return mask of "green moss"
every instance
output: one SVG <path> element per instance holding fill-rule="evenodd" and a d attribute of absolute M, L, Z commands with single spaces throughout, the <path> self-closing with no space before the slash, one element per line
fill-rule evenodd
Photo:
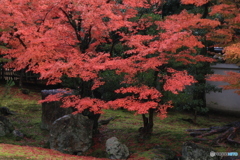
<path fill-rule="evenodd" d="M 191 113 L 172 111 L 168 112 L 168 117 L 162 120 L 157 117 L 154 117 L 154 123 L 153 134 L 149 139 L 143 140 L 139 140 L 139 134 L 138 130 L 143 124 L 141 115 L 134 115 L 134 112 L 127 111 L 123 109 L 119 109 L 117 110 L 105 110 L 105 113 L 101 115 L 100 119 L 106 119 L 112 117 L 116 117 L 107 125 L 100 126 L 100 135 L 97 135 L 97 140 L 94 145 L 92 151 L 84 155 L 105 158 L 107 157 L 105 150 L 105 143 L 107 139 L 114 136 L 118 138 L 120 142 L 124 143 L 129 149 L 131 154 L 144 159 L 151 159 L 153 155 L 149 151 L 155 146 L 159 146 L 163 148 L 168 148 L 177 151 L 181 151 L 181 149 L 183 142 L 196 140 L 193 137 L 189 136 L 185 129 L 207 128 L 213 126 L 220 126 L 237 120 L 236 118 L 230 117 L 217 116 L 213 115 L 208 117 L 204 116 L 199 116 L 197 125 L 181 120 L 184 118 L 192 118 Z M 3 99 L 3 103 L 9 108 L 17 112 L 17 115 L 8 116 L 8 119 L 13 123 L 14 127 L 26 135 L 25 139 L 16 140 L 16 138 L 11 134 L 4 137 L 0 137 L 0 143 L 19 145 L 25 145 L 45 148 L 50 145 L 47 144 L 49 134 L 48 131 L 40 129 L 41 119 L 41 105 L 37 104 L 37 100 L 25 100 L 12 96 L 12 99 Z M 0 160 L 1 156 L 5 158 L 20 159 L 26 154 L 19 147 L 17 154 L 3 151 L 0 146 Z M 213 149 L 220 152 L 233 151 L 240 153 L 240 149 L 227 145 L 228 146 L 217 147 L 213 147 Z M 48 154 L 44 151 L 40 151 L 43 153 L 37 156 L 33 155 L 27 157 L 31 159 L 51 159 L 53 155 Z M 204 145 L 209 146 L 208 142 L 202 142 Z M 62 159 L 56 156 L 54 159 Z M 218 136 L 214 135 L 211 138 Z"/>

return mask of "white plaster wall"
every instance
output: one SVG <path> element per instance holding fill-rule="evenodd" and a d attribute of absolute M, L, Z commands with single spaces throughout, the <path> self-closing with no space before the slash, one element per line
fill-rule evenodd
<path fill-rule="evenodd" d="M 235 115 L 239 115 L 240 118 L 240 95 L 234 93 L 234 90 L 223 90 L 222 93 L 218 92 L 215 93 L 213 92 L 206 94 L 206 103 L 210 110 L 213 110 L 225 112 L 229 114 Z M 218 65 L 213 65 L 212 68 L 215 74 L 220 74 L 225 75 L 225 72 L 228 71 L 240 72 L 240 67 L 236 66 L 238 65 L 230 64 L 216 64 Z M 219 87 L 222 85 L 224 85 L 228 83 L 220 82 L 207 81 L 207 83 L 215 85 Z"/>

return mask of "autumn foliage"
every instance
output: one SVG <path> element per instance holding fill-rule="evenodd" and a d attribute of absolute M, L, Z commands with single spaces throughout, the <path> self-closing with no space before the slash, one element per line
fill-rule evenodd
<path fill-rule="evenodd" d="M 219 18 L 203 17 L 202 13 L 191 13 L 184 9 L 179 14 L 175 14 L 164 17 L 158 16 L 162 13 L 158 10 L 164 5 L 164 1 L 158 0 L 125 0 L 119 1 L 107 0 L 103 1 L 95 0 L 54 0 L 50 1 L 42 0 L 37 1 L 31 0 L 3 0 L 0 9 L 1 18 L 0 23 L 0 27 L 2 30 L 0 39 L 9 49 L 1 49 L 1 54 L 12 61 L 4 66 L 17 70 L 26 69 L 35 73 L 40 73 L 40 79 L 47 79 L 49 84 L 54 84 L 61 83 L 61 77 L 63 76 L 79 78 L 88 84 L 89 88 L 80 88 L 82 94 L 69 96 L 63 98 L 59 95 L 51 96 L 46 99 L 48 101 L 61 99 L 63 102 L 63 107 L 75 107 L 77 113 L 87 109 L 96 113 L 101 113 L 102 109 L 112 108 L 116 109 L 122 107 L 140 114 L 148 113 L 150 109 L 154 109 L 162 119 L 167 116 L 167 108 L 172 107 L 171 101 L 163 102 L 162 99 L 164 91 L 169 91 L 175 94 L 184 90 L 185 86 L 196 82 L 193 77 L 184 70 L 177 70 L 171 67 L 169 62 L 176 63 L 181 63 L 182 65 L 195 64 L 199 62 L 213 62 L 213 59 L 199 54 L 199 49 L 205 47 L 203 43 L 203 39 L 216 40 L 223 45 L 233 41 L 228 38 L 235 38 L 231 31 L 237 27 L 240 19 L 238 11 L 237 5 L 220 3 L 212 6 L 209 16 L 219 12 L 227 17 L 231 17 L 222 23 Z M 112 101 L 106 102 L 100 99 L 94 98 L 90 92 L 85 90 L 93 90 L 104 84 L 99 74 L 108 70 L 113 70 L 118 74 L 124 74 L 124 81 L 122 82 L 126 87 L 120 88 L 115 91 L 118 93 L 127 94 L 126 98 L 120 98 Z M 128 48 L 120 55 L 114 55 L 112 50 L 106 51 L 99 49 L 101 45 L 106 44 L 114 46 L 116 42 L 112 35 L 118 36 L 117 42 Z M 139 73 L 147 72 L 152 69 L 155 73 L 155 85 L 151 86 L 147 86 L 136 78 Z M 182 5 L 195 5 L 198 7 L 204 7 L 211 1 L 203 0 L 182 0 Z M 230 51 L 234 58 L 239 54 L 235 54 L 237 45 L 233 44 L 226 51 L 230 57 Z M 204 30 L 207 34 L 203 36 L 194 34 L 194 30 Z M 154 34 L 143 33 L 145 31 L 155 25 L 155 30 Z M 144 13 L 140 13 L 140 9 L 150 10 L 152 14 Z M 223 43 L 222 38 L 218 38 L 219 34 L 225 38 Z M 235 14 L 233 18 L 228 14 Z M 159 17 L 154 19 L 153 16 Z"/>
<path fill-rule="evenodd" d="M 222 1 L 222 3 L 218 5 L 216 5 L 212 7 L 212 11 L 209 13 L 212 15 L 221 13 L 221 17 L 218 19 L 221 19 L 221 28 L 216 29 L 213 33 L 209 34 L 210 37 L 211 35 L 211 39 L 216 41 L 220 46 L 225 47 L 224 49 L 224 53 L 223 57 L 226 62 L 229 63 L 233 63 L 238 65 L 239 67 L 240 63 L 240 45 L 239 40 L 240 20 L 240 16 L 239 1 Z M 214 75 L 208 78 L 208 80 L 213 81 L 221 81 L 226 82 L 230 85 L 227 85 L 221 86 L 225 89 L 235 89 L 235 93 L 239 94 L 240 96 L 240 73 L 234 72 L 227 72 L 226 75 Z"/>
<path fill-rule="evenodd" d="M 47 149 L 38 147 L 26 146 L 22 146 L 9 144 L 5 144 L 1 143 L 0 146 L 1 151 L 4 151 L 4 155 L 7 155 L 0 158 L 9 159 L 11 159 L 14 155 L 15 159 L 16 157 L 19 159 L 51 159 L 74 160 L 78 159 L 79 160 L 106 160 L 106 158 L 98 158 L 86 156 L 78 156 L 66 154 L 61 153 L 55 150 Z"/>

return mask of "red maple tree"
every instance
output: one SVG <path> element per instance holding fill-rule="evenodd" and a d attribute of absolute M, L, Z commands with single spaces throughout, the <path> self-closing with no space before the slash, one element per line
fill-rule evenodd
<path fill-rule="evenodd" d="M 61 83 L 61 78 L 64 74 L 69 77 L 77 77 L 83 79 L 83 84 L 80 89 L 80 95 L 74 95 L 62 98 L 60 94 L 48 97 L 45 101 L 59 100 L 63 100 L 63 107 L 75 107 L 77 113 L 87 109 L 96 113 L 101 113 L 102 109 L 122 107 L 143 115 L 144 126 L 142 132 L 151 133 L 153 125 L 153 114 L 155 110 L 161 118 L 166 117 L 167 112 L 167 108 L 172 107 L 170 100 L 166 102 L 162 101 L 162 92 L 169 91 L 175 94 L 182 91 L 186 85 L 190 85 L 195 82 L 194 78 L 185 71 L 181 70 L 176 70 L 169 66 L 169 61 L 184 64 L 195 64 L 198 62 L 212 62 L 213 59 L 203 56 L 198 53 L 198 48 L 204 47 L 201 41 L 202 37 L 193 34 L 193 30 L 198 29 L 204 29 L 207 31 L 211 31 L 221 24 L 219 20 L 215 20 L 203 18 L 202 14 L 198 14 L 188 13 L 185 9 L 179 14 L 170 15 L 164 18 L 154 19 L 150 16 L 146 14 L 139 15 L 140 8 L 153 11 L 150 13 L 156 15 L 162 14 L 159 10 L 165 2 L 158 0 L 124 0 L 120 1 L 108 0 L 104 1 L 94 0 L 54 0 L 50 1 L 42 0 L 38 1 L 30 0 L 3 0 L 4 5 L 1 5 L 0 10 L 1 17 L 0 24 L 0 28 L 3 29 L 0 39 L 9 49 L 0 51 L 5 57 L 12 60 L 5 67 L 15 68 L 15 70 L 26 69 L 35 73 L 40 73 L 40 79 L 47 79 L 49 84 Z M 92 91 L 105 83 L 101 81 L 99 73 L 107 70 L 114 70 L 117 74 L 124 73 L 125 77 L 124 82 L 127 86 L 119 89 L 115 92 L 130 95 L 123 98 L 107 102 L 93 97 Z M 114 43 L 110 35 L 113 32 L 118 35 L 122 45 L 128 46 L 128 50 L 124 51 L 124 56 L 114 56 L 110 52 L 101 52 L 96 48 L 105 43 Z M 155 86 L 147 86 L 136 78 L 139 73 L 147 72 L 153 69 Z M 205 5 L 209 2 L 205 0 L 184 0 L 181 4 L 193 4 L 199 6 Z M 143 32 L 152 26 L 157 26 L 155 34 L 148 34 Z M 149 112 L 149 117 L 144 116 Z"/>
<path fill-rule="evenodd" d="M 225 0 L 219 4 L 212 7 L 212 11 L 209 13 L 212 15 L 219 15 L 219 16 L 221 20 L 221 27 L 220 27 L 213 32 L 209 34 L 209 39 L 216 41 L 216 45 L 224 47 L 223 53 L 224 51 L 223 59 L 226 60 L 226 63 L 231 63 L 235 64 L 240 65 L 240 38 L 239 34 L 240 28 L 240 8 L 239 1 L 229 1 Z M 227 72 L 226 75 L 220 75 L 216 74 L 208 78 L 208 80 L 213 81 L 221 81 L 226 82 L 230 85 L 227 85 L 221 86 L 225 89 L 235 89 L 235 92 L 240 95 L 240 73 L 234 72 Z"/>
<path fill-rule="evenodd" d="M 220 22 L 220 25 L 214 29 L 206 35 L 206 39 L 212 41 L 214 45 L 220 47 L 224 47 L 223 53 L 223 59 L 226 60 L 226 63 L 234 63 L 238 65 L 240 64 L 240 49 L 239 45 L 240 45 L 239 41 L 240 29 L 240 6 L 239 0 L 230 1 L 226 0 L 214 1 L 216 2 L 210 1 L 206 3 L 210 6 L 211 4 L 209 15 L 210 17 L 214 18 Z M 234 139 L 240 130 L 240 122 L 238 121 L 219 127 L 211 127 L 208 129 L 204 129 L 188 130 L 192 136 L 196 136 L 201 139 L 204 137 L 220 133 L 220 135 L 212 140 L 212 145 L 218 145 L 223 142 L 230 144 L 239 145 L 240 142 Z M 225 89 L 235 89 L 235 92 L 240 95 L 240 73 L 234 72 L 227 72 L 226 75 L 221 75 L 215 74 L 209 77 L 208 76 L 208 80 L 215 81 L 224 81 L 230 84 L 222 87 Z"/>

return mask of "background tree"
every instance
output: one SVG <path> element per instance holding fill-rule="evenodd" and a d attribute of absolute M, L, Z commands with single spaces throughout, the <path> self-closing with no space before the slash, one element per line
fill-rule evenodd
<path fill-rule="evenodd" d="M 240 53 L 239 42 L 239 38 L 240 10 L 239 1 L 233 1 L 224 0 L 217 2 L 213 2 L 216 4 L 211 7 L 211 11 L 209 15 L 219 20 L 221 24 L 206 36 L 208 40 L 214 41 L 214 45 L 220 47 L 224 47 L 223 58 L 226 62 L 224 63 L 234 63 L 239 65 Z M 204 137 L 220 133 L 220 135 L 212 140 L 212 145 L 219 145 L 219 143 L 226 142 L 230 144 L 239 145 L 240 141 L 234 140 L 239 133 L 240 129 L 240 122 L 238 121 L 227 125 L 219 127 L 213 127 L 205 129 L 188 130 L 192 136 L 196 136 L 201 139 Z M 236 94 L 240 94 L 240 74 L 236 72 L 227 72 L 227 75 L 219 75 L 215 74 L 215 75 L 209 77 L 208 80 L 217 81 L 224 81 L 230 84 L 222 87 L 225 89 L 235 89 Z"/>
<path fill-rule="evenodd" d="M 188 87 L 185 91 L 177 95 L 174 95 L 168 92 L 167 95 L 168 99 L 173 99 L 174 106 L 179 110 L 186 110 L 190 111 L 194 113 L 194 119 L 188 119 L 192 122 L 196 123 L 197 114 L 202 113 L 200 114 L 205 114 L 208 110 L 205 99 L 205 94 L 212 91 L 216 92 L 217 91 L 221 91 L 221 89 L 216 87 L 212 85 L 206 84 L 205 75 L 213 73 L 210 67 L 211 62 L 199 62 L 195 64 L 183 65 L 180 63 L 175 63 L 171 64 L 174 69 L 179 70 L 187 70 L 190 75 L 194 76 L 195 80 L 198 82 Z M 165 17 L 169 15 L 178 14 L 182 11 L 187 9 L 188 13 L 198 14 L 202 14 L 201 19 L 214 19 L 209 15 L 210 7 L 215 4 L 211 2 L 202 2 L 198 4 L 194 1 L 185 2 L 184 0 L 181 4 L 180 0 L 169 0 L 164 3 L 162 12 L 162 16 Z M 196 37 L 197 35 L 205 47 L 198 49 L 198 54 L 209 57 L 213 57 L 212 52 L 211 54 L 207 52 L 208 46 L 212 46 L 215 42 L 211 41 L 207 39 L 206 34 L 211 30 L 204 28 L 192 28 L 192 32 Z M 179 47 L 179 52 L 181 49 Z"/>
<path fill-rule="evenodd" d="M 240 10 L 239 1 L 229 1 L 225 0 L 220 3 L 212 7 L 212 11 L 209 13 L 213 16 L 217 16 L 218 18 L 221 22 L 221 27 L 220 27 L 214 32 L 210 34 L 211 38 L 212 39 L 216 41 L 218 45 L 220 45 L 225 48 L 224 49 L 224 53 L 223 57 L 227 64 L 228 63 L 233 63 L 237 65 L 240 65 L 240 42 L 239 44 L 240 36 L 239 38 L 240 32 Z M 235 93 L 240 94 L 240 73 L 234 72 L 228 72 L 227 75 L 214 75 L 207 80 L 218 81 L 223 81 L 229 83 L 229 85 L 226 85 L 222 87 L 225 89 L 236 89 Z"/>
<path fill-rule="evenodd" d="M 222 85 L 223 89 L 234 89 L 236 93 L 240 95 L 240 73 L 230 71 L 232 72 L 227 72 L 226 75 L 223 75 L 215 74 L 208 78 L 209 81 L 221 81 L 226 82 L 229 84 L 227 85 Z M 240 52 L 239 43 L 238 43 L 231 45 L 225 48 L 225 52 L 224 57 L 227 61 L 234 61 L 232 62 L 236 63 L 236 61 L 239 66 L 240 55 Z"/>

